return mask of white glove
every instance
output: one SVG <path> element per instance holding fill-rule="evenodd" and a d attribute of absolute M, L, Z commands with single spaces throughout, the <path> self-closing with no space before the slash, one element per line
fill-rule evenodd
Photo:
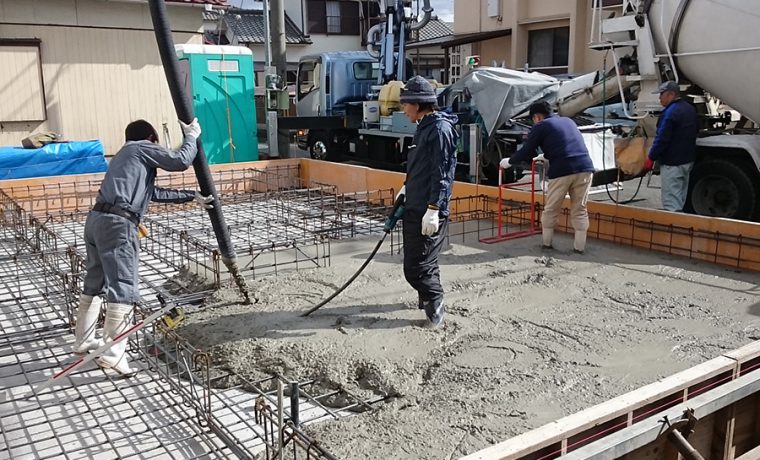
<path fill-rule="evenodd" d="M 439 211 L 436 209 L 428 209 L 424 215 L 422 219 L 422 224 L 421 233 L 426 236 L 431 236 L 437 232 L 439 227 Z"/>
<path fill-rule="evenodd" d="M 405 195 L 405 185 L 403 185 L 396 195 L 394 201 L 398 200 L 399 196 L 404 195 Z"/>
<path fill-rule="evenodd" d="M 504 158 L 500 161 L 499 165 L 502 169 L 506 169 L 510 167 L 511 166 L 509 158 Z"/>
<path fill-rule="evenodd" d="M 546 161 L 544 155 L 545 154 L 540 154 L 536 156 L 535 159 L 536 162 L 541 162 Z"/>
<path fill-rule="evenodd" d="M 190 124 L 186 124 L 179 120 L 184 137 L 192 137 L 198 139 L 201 133 L 201 128 L 197 119 L 198 118 L 194 118 Z"/>
<path fill-rule="evenodd" d="M 200 206 L 206 209 L 214 209 L 214 205 L 213 207 L 214 195 L 204 196 L 199 192 L 196 191 L 194 200 L 200 204 Z"/>

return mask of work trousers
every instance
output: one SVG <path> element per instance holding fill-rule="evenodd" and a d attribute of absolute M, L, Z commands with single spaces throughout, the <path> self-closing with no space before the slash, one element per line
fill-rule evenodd
<path fill-rule="evenodd" d="M 123 217 L 112 214 L 90 211 L 85 224 L 84 238 L 86 245 L 86 273 L 83 285 L 83 294 L 93 296 L 105 295 L 109 303 L 132 304 L 139 302 L 139 283 L 138 279 L 139 257 L 139 243 L 137 227 L 134 223 Z"/>
<path fill-rule="evenodd" d="M 448 218 L 441 218 L 438 232 L 431 236 L 421 235 L 421 223 L 422 215 L 411 214 L 405 214 L 403 220 L 404 275 L 407 281 L 418 293 L 421 301 L 437 301 L 443 298 L 443 290 L 440 280 L 440 274 L 438 258 L 447 234 Z"/>
<path fill-rule="evenodd" d="M 661 197 L 663 209 L 667 211 L 679 212 L 683 210 L 686 200 L 688 190 L 690 173 L 695 163 L 691 162 L 686 164 L 673 166 L 667 165 L 660 165 L 661 185 Z"/>
<path fill-rule="evenodd" d="M 549 180 L 542 217 L 542 229 L 553 230 L 556 226 L 563 201 L 566 195 L 569 194 L 571 203 L 570 210 L 570 217 L 573 228 L 576 232 L 587 232 L 589 225 L 587 202 L 592 180 L 593 172 L 582 172 Z"/>

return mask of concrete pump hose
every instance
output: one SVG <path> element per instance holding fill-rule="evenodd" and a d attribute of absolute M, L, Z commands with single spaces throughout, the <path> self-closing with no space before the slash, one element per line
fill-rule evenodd
<path fill-rule="evenodd" d="M 184 93 L 178 60 L 176 56 L 173 39 L 164 0 L 149 0 L 149 7 L 159 52 L 174 105 L 179 119 L 187 124 L 194 119 L 193 109 L 189 97 Z M 192 163 L 202 196 L 214 196 L 213 208 L 207 210 L 209 215 L 223 261 L 233 277 L 245 299 L 246 303 L 251 303 L 249 291 L 245 281 L 239 270 L 228 227 L 223 216 L 222 209 L 208 165 L 201 142 L 199 138 L 197 144 L 198 152 Z"/>

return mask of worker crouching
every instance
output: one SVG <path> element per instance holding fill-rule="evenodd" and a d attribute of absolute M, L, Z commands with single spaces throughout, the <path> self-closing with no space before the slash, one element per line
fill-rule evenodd
<path fill-rule="evenodd" d="M 429 82 L 420 76 L 416 76 L 408 81 L 399 98 L 405 114 L 417 127 L 408 155 L 405 184 L 399 194 L 405 194 L 405 209 L 403 218 L 404 270 L 406 280 L 418 292 L 420 309 L 424 310 L 427 318 L 426 327 L 436 328 L 442 325 L 444 312 L 443 296 L 438 259 L 447 231 L 449 219 L 449 206 L 456 165 L 456 148 L 458 137 L 455 127 L 458 117 L 438 111 L 435 90 Z"/>

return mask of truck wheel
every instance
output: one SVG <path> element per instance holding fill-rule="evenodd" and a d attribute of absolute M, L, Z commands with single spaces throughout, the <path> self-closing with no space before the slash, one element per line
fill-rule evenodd
<path fill-rule="evenodd" d="M 327 143 L 322 137 L 316 137 L 314 141 L 310 143 L 309 148 L 309 152 L 312 159 L 321 160 L 327 160 L 328 156 L 328 150 Z"/>
<path fill-rule="evenodd" d="M 700 215 L 748 220 L 753 218 L 758 192 L 758 188 L 749 173 L 742 167 L 742 163 L 733 162 L 722 160 L 706 160 L 696 164 L 690 175 L 689 190 L 686 202 L 685 211 Z"/>

